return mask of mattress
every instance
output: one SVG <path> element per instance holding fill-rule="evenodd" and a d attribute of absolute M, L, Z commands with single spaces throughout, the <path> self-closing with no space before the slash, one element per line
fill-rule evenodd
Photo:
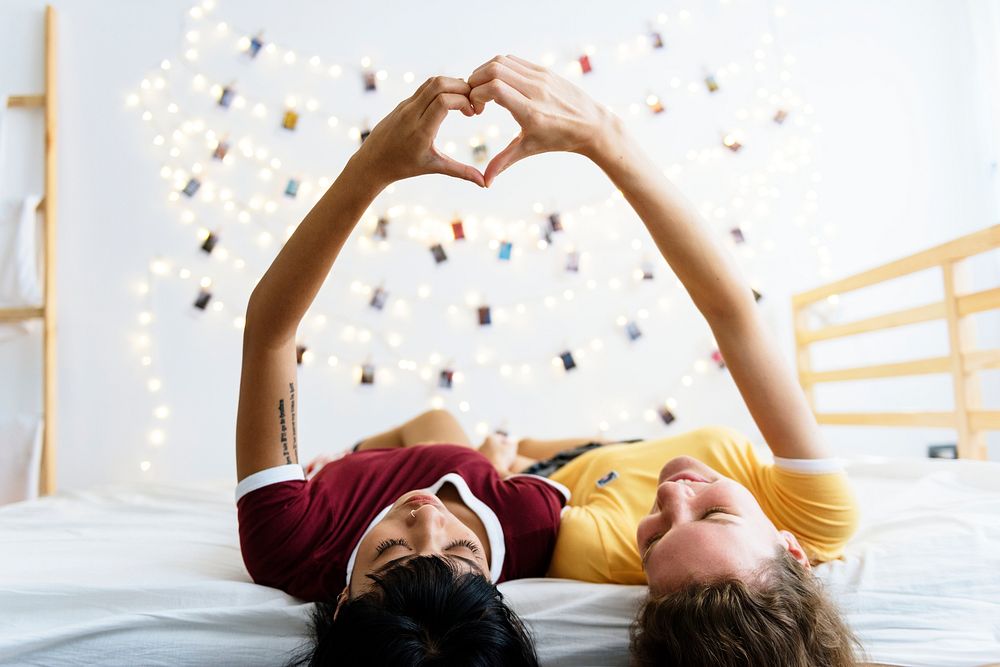
<path fill-rule="evenodd" d="M 310 604 L 251 582 L 240 557 L 232 481 L 202 484 L 111 486 L 0 506 L 0 665 L 278 665 L 305 641 Z M 866 459 L 846 463 L 861 504 L 861 525 L 842 559 L 816 568 L 875 663 L 932 667 L 981 665 L 1000 661 L 1000 464 L 986 462 Z M 589 584 L 567 580 L 533 579 L 504 583 L 500 588 L 533 632 L 544 666 L 627 665 L 628 624 L 644 593 L 644 587 Z"/>

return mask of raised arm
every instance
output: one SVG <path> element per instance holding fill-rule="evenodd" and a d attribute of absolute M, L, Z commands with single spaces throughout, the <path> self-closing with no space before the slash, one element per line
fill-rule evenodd
<path fill-rule="evenodd" d="M 828 456 L 813 414 L 793 374 L 763 324 L 750 289 L 737 270 L 732 259 L 703 224 L 698 213 L 626 131 L 620 119 L 567 80 L 535 64 L 513 56 L 499 56 L 477 69 L 468 81 L 473 87 L 471 98 L 478 113 L 489 99 L 509 109 L 522 127 L 520 135 L 488 165 L 485 175 L 487 184 L 509 165 L 530 155 L 555 150 L 575 152 L 590 158 L 610 177 L 646 225 L 657 246 L 710 325 L 733 378 L 755 422 L 775 455 L 786 458 L 822 458 Z"/>
<path fill-rule="evenodd" d="M 299 323 L 313 301 L 354 226 L 377 195 L 392 182 L 421 174 L 442 173 L 484 185 L 482 173 L 436 152 L 432 142 L 448 110 L 459 109 L 468 116 L 473 114 L 468 98 L 469 85 L 459 79 L 434 76 L 378 123 L 329 189 L 304 218 L 252 292 L 247 307 L 236 432 L 237 480 L 266 468 L 298 462 L 297 443 L 295 334 Z"/>

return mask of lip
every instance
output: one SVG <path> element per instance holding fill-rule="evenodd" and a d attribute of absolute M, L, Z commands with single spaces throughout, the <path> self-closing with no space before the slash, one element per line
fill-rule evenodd
<path fill-rule="evenodd" d="M 705 479 L 705 478 L 690 472 L 681 472 L 672 476 L 665 481 L 674 481 L 684 480 L 698 482 L 709 483 L 709 480 Z"/>
<path fill-rule="evenodd" d="M 410 497 L 402 504 L 407 505 L 411 505 L 420 506 L 429 504 L 441 506 L 441 502 L 436 496 L 427 494 L 418 494 Z"/>

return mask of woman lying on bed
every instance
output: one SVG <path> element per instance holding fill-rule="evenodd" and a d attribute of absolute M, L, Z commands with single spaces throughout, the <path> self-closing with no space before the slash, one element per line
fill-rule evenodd
<path fill-rule="evenodd" d="M 532 467 L 522 456 L 514 470 L 546 474 L 571 489 L 570 508 L 564 513 L 549 575 L 592 581 L 649 585 L 649 597 L 633 627 L 633 659 L 636 664 L 834 666 L 855 664 L 851 649 L 857 643 L 810 570 L 811 564 L 837 558 L 857 525 L 857 509 L 845 475 L 826 448 L 802 391 L 764 328 L 751 291 L 691 205 L 662 174 L 614 115 L 566 80 L 530 62 L 512 56 L 496 58 L 473 74 L 471 98 L 478 112 L 491 100 L 510 110 L 523 132 L 489 164 L 485 174 L 487 184 L 513 162 L 540 152 L 564 150 L 583 154 L 604 170 L 645 223 L 659 249 L 710 325 L 720 350 L 749 411 L 774 454 L 775 465 L 762 465 L 748 439 L 727 428 L 704 428 L 678 437 L 639 443 L 586 447 Z M 536 458 L 548 457 L 567 443 L 521 442 L 520 454 Z"/>
<path fill-rule="evenodd" d="M 495 584 L 509 579 L 545 576 L 567 493 L 558 485 L 538 476 L 501 477 L 489 459 L 464 441 L 464 435 L 444 430 L 448 444 L 421 444 L 442 434 L 442 412 L 432 411 L 399 431 L 398 447 L 367 449 L 330 463 L 307 482 L 298 462 L 296 408 L 296 331 L 348 236 L 376 196 L 394 181 L 425 173 L 444 173 L 484 185 L 481 172 L 439 154 L 432 146 L 437 130 L 449 110 L 458 109 L 471 117 L 470 86 L 460 79 L 434 77 L 396 107 L 374 129 L 331 186 L 290 237 L 252 293 L 247 307 L 236 435 L 238 483 L 236 493 L 242 556 L 254 581 L 318 603 L 314 623 L 319 639 L 301 659 L 315 664 L 380 665 L 466 664 L 487 666 L 536 665 L 538 660 L 524 626 L 505 604 Z M 507 456 L 514 452 L 488 440 L 484 453 Z"/>

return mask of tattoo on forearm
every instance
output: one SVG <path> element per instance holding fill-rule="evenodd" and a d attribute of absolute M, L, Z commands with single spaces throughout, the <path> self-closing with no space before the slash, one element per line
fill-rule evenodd
<path fill-rule="evenodd" d="M 285 404 L 284 399 L 279 399 L 278 408 L 280 427 L 280 439 L 282 447 L 282 452 L 288 465 L 293 462 L 289 451 L 287 434 L 286 429 L 286 425 Z"/>
<path fill-rule="evenodd" d="M 295 386 L 294 382 L 289 382 L 290 400 L 291 427 L 292 435 L 292 450 L 295 461 L 297 462 L 298 458 L 297 453 L 297 439 L 296 424 L 297 420 L 296 415 L 295 390 Z"/>

